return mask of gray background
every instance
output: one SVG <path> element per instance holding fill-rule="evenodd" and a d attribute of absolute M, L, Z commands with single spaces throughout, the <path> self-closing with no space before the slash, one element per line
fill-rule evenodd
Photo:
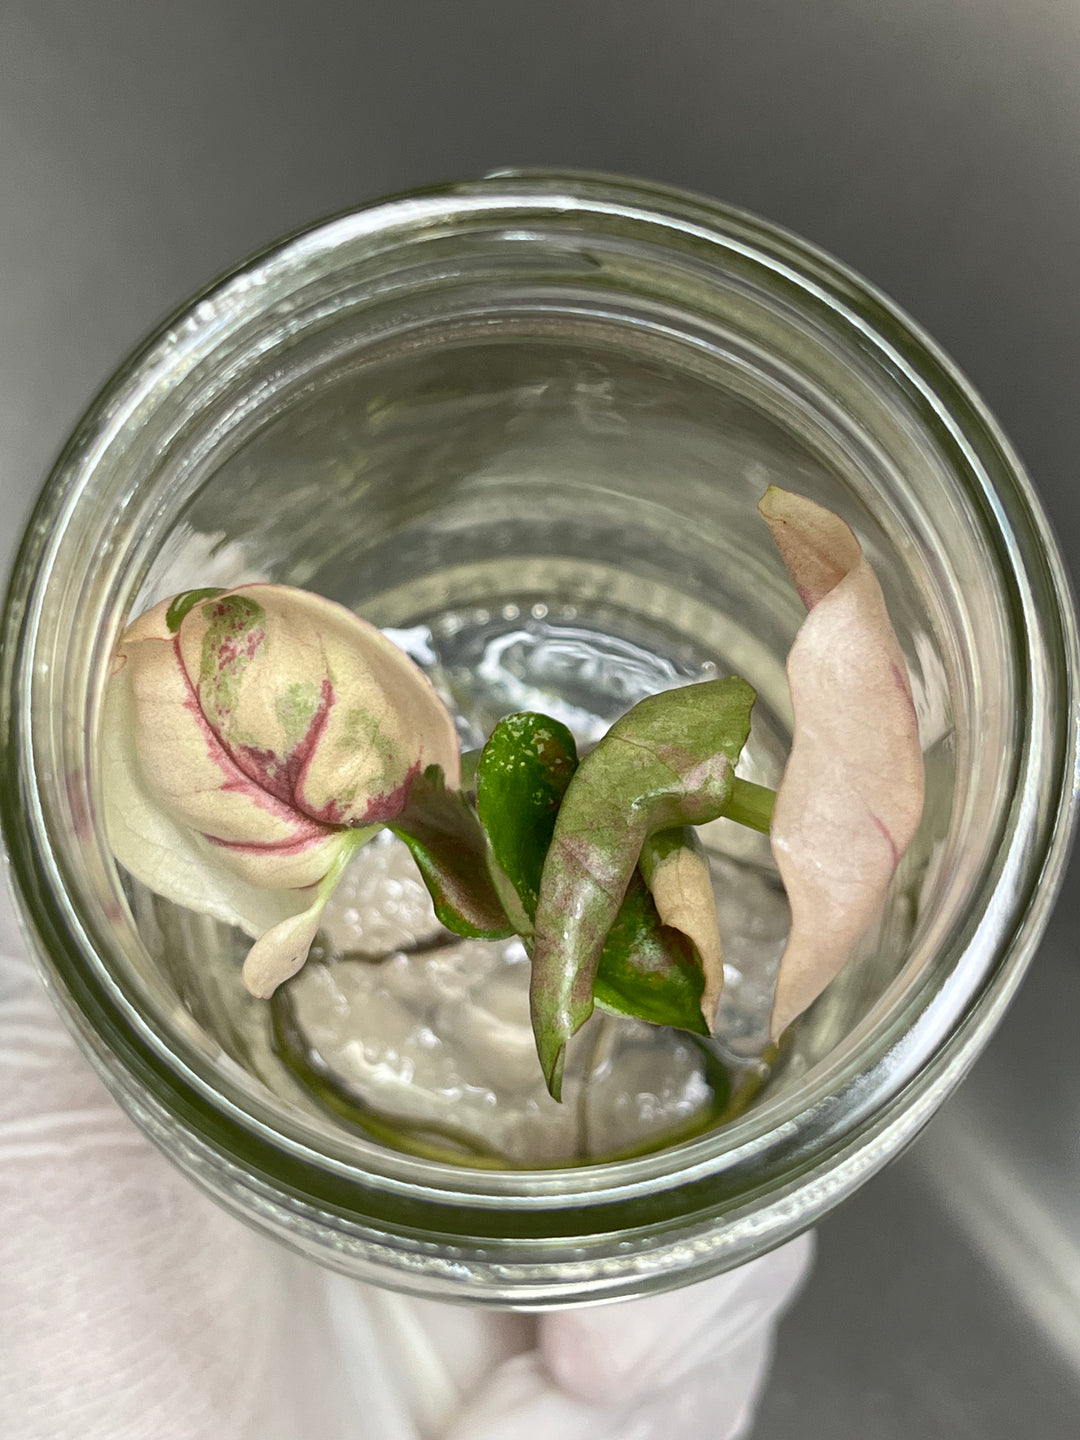
<path fill-rule="evenodd" d="M 49 461 L 86 401 L 117 361 L 165 311 L 219 270 L 277 233 L 379 193 L 509 165 L 555 164 L 623 172 L 689 186 L 761 213 L 828 248 L 892 294 L 949 350 L 981 390 L 1028 461 L 1073 567 L 1080 556 L 1077 377 L 1080 372 L 1080 0 L 542 0 L 386 0 L 349 4 L 198 0 L 180 6 L 117 0 L 4 0 L 0 31 L 0 565 Z M 1078 905 L 1075 866 L 1048 938 L 1017 1004 L 973 1076 L 913 1150 L 821 1227 L 818 1270 L 781 1334 L 776 1370 L 754 1437 L 1072 1439 L 1080 1432 L 1080 978 L 1073 939 Z"/>

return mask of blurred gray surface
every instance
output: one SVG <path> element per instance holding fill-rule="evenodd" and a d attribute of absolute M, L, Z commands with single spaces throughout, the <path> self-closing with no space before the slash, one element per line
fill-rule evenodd
<path fill-rule="evenodd" d="M 1078 377 L 1080 373 L 1080 4 L 1073 0 L 662 0 L 444 0 L 290 4 L 264 0 L 194 0 L 179 8 L 117 0 L 7 0 L 0 12 L 0 537 L 4 560 L 50 459 L 86 402 L 117 361 L 163 313 L 219 270 L 277 233 L 379 193 L 512 164 L 552 164 L 623 172 L 688 186 L 761 213 L 828 248 L 892 294 L 951 352 L 979 387 L 1027 460 L 1074 569 L 1080 556 Z M 1075 864 L 1051 931 L 1018 1002 L 971 1079 L 911 1152 L 823 1225 L 817 1273 L 782 1332 L 776 1370 L 754 1440 L 797 1436 L 1073 1440 L 1080 1431 L 1080 978 L 1074 937 L 1080 904 Z"/>

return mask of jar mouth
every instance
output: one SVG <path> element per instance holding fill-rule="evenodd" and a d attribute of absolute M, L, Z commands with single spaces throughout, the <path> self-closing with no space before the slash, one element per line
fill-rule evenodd
<path fill-rule="evenodd" d="M 319 223 L 255 255 L 173 315 L 108 383 L 74 433 L 46 486 L 15 563 L 4 623 L 4 700 L 8 729 L 0 801 L 14 882 L 34 946 L 79 1038 L 128 1108 L 151 1130 L 154 1115 L 178 1117 L 190 1143 L 328 1211 L 367 1214 L 386 1225 L 385 1200 L 422 1206 L 415 1224 L 446 1204 L 488 1214 L 480 1232 L 546 1238 L 558 1213 L 591 1206 L 590 1232 L 603 1230 L 612 1203 L 640 1202 L 646 1228 L 649 1198 L 678 1186 L 682 1219 L 720 1206 L 743 1214 L 774 1197 L 770 1236 L 803 1227 L 896 1152 L 965 1072 L 1011 998 L 1045 925 L 1060 881 L 1075 813 L 1077 633 L 1067 579 L 1049 527 L 1018 459 L 966 379 L 900 310 L 842 265 L 763 221 L 696 196 L 605 176 L 500 171 L 479 181 L 396 197 Z M 906 425 L 919 424 L 949 461 L 956 483 L 955 524 L 976 532 L 1005 598 L 1011 695 L 1018 703 L 1010 792 L 995 803 L 1001 843 L 971 887 L 970 897 L 927 942 L 952 958 L 896 985 L 804 1078 L 720 1130 L 637 1159 L 548 1170 L 471 1170 L 351 1142 L 345 1147 L 304 1117 L 270 1105 L 244 1073 L 211 1063 L 188 1016 L 160 993 L 123 984 L 101 958 L 132 933 L 110 857 L 94 827 L 94 717 L 87 708 L 146 560 L 146 535 L 117 539 L 110 526 L 131 508 L 152 523 L 175 499 L 125 493 L 116 457 L 164 440 L 153 424 L 165 397 L 184 385 L 201 390 L 211 410 L 233 364 L 257 350 L 253 320 L 273 309 L 279 329 L 302 331 L 334 298 L 342 276 L 363 257 L 365 294 L 390 301 L 438 283 L 437 267 L 407 272 L 398 262 L 416 236 L 430 243 L 471 235 L 479 266 L 492 227 L 527 245 L 573 234 L 575 265 L 591 227 L 631 250 L 647 241 L 651 263 L 668 251 L 678 258 L 681 286 L 723 269 L 768 287 L 777 311 L 801 311 L 822 334 L 839 333 L 904 399 Z M 209 454 L 224 420 L 192 428 L 192 466 Z M 645 273 L 626 282 L 634 306 L 651 303 Z M 553 288 L 570 249 L 545 261 Z M 518 1217 L 510 1227 L 494 1217 L 510 1206 Z M 168 443 L 184 438 L 179 419 Z"/>

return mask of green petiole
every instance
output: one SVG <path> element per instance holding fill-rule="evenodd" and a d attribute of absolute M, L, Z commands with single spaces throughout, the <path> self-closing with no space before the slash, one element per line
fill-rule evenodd
<path fill-rule="evenodd" d="M 769 834 L 776 796 L 776 792 L 764 786 L 736 777 L 733 782 L 731 797 L 723 813 L 724 817 L 764 834 Z"/>

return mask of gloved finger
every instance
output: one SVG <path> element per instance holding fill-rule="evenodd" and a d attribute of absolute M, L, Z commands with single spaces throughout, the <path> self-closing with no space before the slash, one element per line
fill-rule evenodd
<path fill-rule="evenodd" d="M 629 1397 L 609 1404 L 591 1403 L 567 1393 L 555 1383 L 538 1353 L 525 1354 L 502 1365 L 446 1433 L 445 1440 L 532 1440 L 538 1436 L 555 1435 L 561 1440 L 738 1440 L 747 1434 L 771 1357 L 771 1331 L 767 1324 L 705 1365 L 682 1374 L 678 1380 L 641 1398 Z"/>
<path fill-rule="evenodd" d="M 608 1425 L 612 1418 L 599 1407 L 570 1396 L 553 1382 L 537 1351 L 530 1351 L 506 1362 L 493 1372 L 474 1400 L 461 1412 L 445 1433 L 444 1440 L 530 1440 L 543 1436 L 557 1436 L 559 1440 L 609 1440 L 613 1433 Z"/>
<path fill-rule="evenodd" d="M 461 1307 L 363 1286 L 343 1276 L 327 1274 L 326 1284 L 342 1366 L 351 1374 L 355 1367 L 350 1357 L 371 1353 L 373 1342 L 385 1375 L 424 1440 L 434 1440 L 463 1408 L 495 1366 L 535 1344 L 535 1323 L 530 1317 Z M 367 1397 L 362 1388 L 355 1393 L 359 1409 L 367 1408 Z"/>
<path fill-rule="evenodd" d="M 552 1377 L 567 1391 L 586 1400 L 601 1402 L 640 1397 L 722 1354 L 771 1324 L 791 1300 L 810 1269 L 813 1248 L 811 1236 L 805 1235 L 758 1259 L 718 1277 L 657 1296 L 610 1305 L 555 1312 L 540 1318 L 539 1347 Z"/>

